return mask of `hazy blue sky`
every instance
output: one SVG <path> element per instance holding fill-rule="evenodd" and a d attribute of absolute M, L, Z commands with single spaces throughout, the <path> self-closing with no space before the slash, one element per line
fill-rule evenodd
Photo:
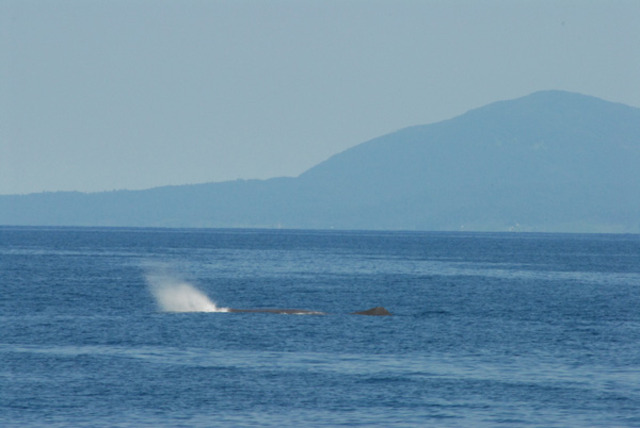
<path fill-rule="evenodd" d="M 276 176 L 295 176 L 327 157 L 364 141 L 407 126 L 435 122 L 497 100 L 515 98 L 544 88 L 569 90 L 640 107 L 640 1 L 516 1 L 327 1 L 170 1 L 148 0 L 96 1 L 0 0 L 0 194 L 61 190 L 93 191 Z"/>

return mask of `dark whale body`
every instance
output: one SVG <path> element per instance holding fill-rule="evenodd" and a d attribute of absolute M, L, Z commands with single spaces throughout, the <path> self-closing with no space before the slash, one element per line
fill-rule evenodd
<path fill-rule="evenodd" d="M 271 308 L 263 309 L 240 309 L 228 308 L 228 312 L 245 313 L 265 313 L 288 314 L 296 314 L 319 315 L 325 315 L 328 313 L 317 311 L 306 310 L 300 309 L 275 309 Z"/>
<path fill-rule="evenodd" d="M 227 312 L 244 313 L 264 313 L 287 314 L 316 315 L 327 315 L 327 313 L 319 311 L 315 311 L 299 309 L 274 309 L 270 308 L 264 309 L 240 309 L 228 308 Z M 389 311 L 382 307 L 376 307 L 362 311 L 354 312 L 351 314 L 357 315 L 380 316 L 388 316 L 392 314 Z"/>
<path fill-rule="evenodd" d="M 367 310 L 355 312 L 352 314 L 358 315 L 379 316 L 388 316 L 392 315 L 388 310 L 383 307 L 379 306 L 380 307 L 375 307 Z"/>

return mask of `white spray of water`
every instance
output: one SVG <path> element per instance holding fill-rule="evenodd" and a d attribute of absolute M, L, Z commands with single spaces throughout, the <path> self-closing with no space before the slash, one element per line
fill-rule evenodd
<path fill-rule="evenodd" d="M 165 312 L 227 312 L 229 308 L 223 308 L 219 307 L 205 294 L 190 284 L 186 282 L 170 276 L 162 274 L 147 274 L 146 279 L 150 290 L 160 309 Z"/>

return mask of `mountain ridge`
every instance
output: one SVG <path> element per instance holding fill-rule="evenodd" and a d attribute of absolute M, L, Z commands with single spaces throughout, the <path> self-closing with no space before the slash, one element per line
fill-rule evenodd
<path fill-rule="evenodd" d="M 511 230 L 563 232 L 640 232 L 640 125 L 640 109 L 566 91 L 540 91 L 514 100 L 498 101 L 440 122 L 409 127 L 369 140 L 330 157 L 296 177 L 279 177 L 266 180 L 244 180 L 84 194 L 71 192 L 0 196 L 0 224 L 39 225 L 208 227 L 273 227 L 306 228 L 505 231 Z"/>

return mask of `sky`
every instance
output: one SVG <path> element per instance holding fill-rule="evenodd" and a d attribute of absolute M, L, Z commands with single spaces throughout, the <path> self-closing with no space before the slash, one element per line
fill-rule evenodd
<path fill-rule="evenodd" d="M 569 1 L 345 0 L 219 0 L 0 0 L 0 194 L 21 194 L 46 191 L 102 191 L 297 175 L 337 153 L 400 128 L 445 120 L 494 101 L 517 98 L 539 90 L 556 89 L 578 92 L 640 108 L 640 0 Z"/>

